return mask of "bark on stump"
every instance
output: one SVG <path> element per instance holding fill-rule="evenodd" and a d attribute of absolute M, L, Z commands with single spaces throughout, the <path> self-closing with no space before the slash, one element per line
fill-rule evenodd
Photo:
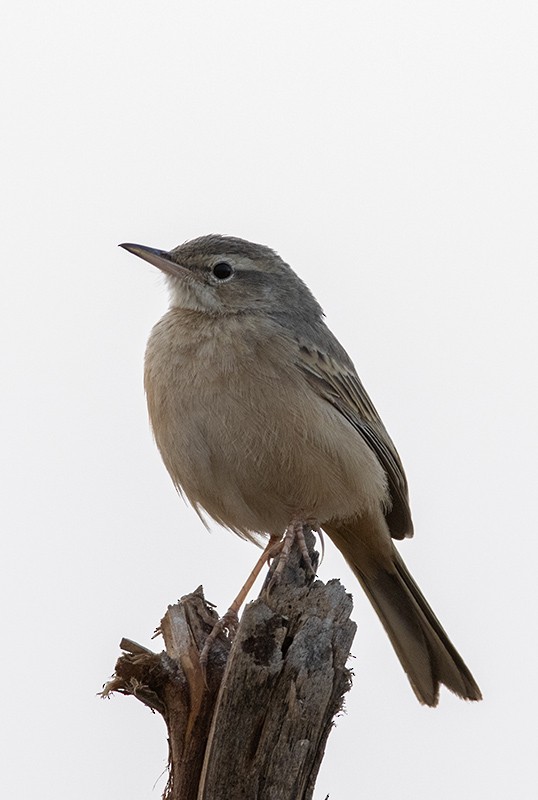
<path fill-rule="evenodd" d="M 168 609 L 159 627 L 167 649 L 159 655 L 125 638 L 119 645 L 125 653 L 118 659 L 113 679 L 104 687 L 103 696 L 116 692 L 132 695 L 163 716 L 169 733 L 169 777 L 163 798 L 169 800 L 310 800 L 334 717 L 342 708 L 344 695 L 351 686 L 351 672 L 345 667 L 357 625 L 349 619 L 353 602 L 337 579 L 326 583 L 308 578 L 299 549 L 294 546 L 278 585 L 267 592 L 265 585 L 259 598 L 246 606 L 232 644 L 223 633 L 213 642 L 205 676 L 200 666 L 199 654 L 219 615 L 205 600 L 201 587 Z M 306 537 L 313 564 L 317 561 L 312 533 Z"/>

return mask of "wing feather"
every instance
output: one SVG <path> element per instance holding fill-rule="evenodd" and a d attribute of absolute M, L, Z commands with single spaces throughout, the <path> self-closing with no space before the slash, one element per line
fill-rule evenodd
<path fill-rule="evenodd" d="M 407 479 L 397 451 L 363 385 L 349 360 L 345 364 L 321 350 L 317 350 L 301 342 L 298 349 L 297 365 L 303 372 L 311 384 L 327 401 L 333 405 L 361 436 L 375 454 L 386 473 L 392 504 L 384 513 L 393 538 L 400 539 L 414 535 L 409 502 Z"/>

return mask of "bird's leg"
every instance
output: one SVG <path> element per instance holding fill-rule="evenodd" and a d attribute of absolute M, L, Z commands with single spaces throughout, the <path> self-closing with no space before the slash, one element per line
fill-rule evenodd
<path fill-rule="evenodd" d="M 275 566 L 271 579 L 268 585 L 268 592 L 280 581 L 283 571 L 288 561 L 293 543 L 297 541 L 298 546 L 306 566 L 306 572 L 309 577 L 314 577 L 316 573 L 311 561 L 310 555 L 307 548 L 304 533 L 305 530 L 312 529 L 322 535 L 318 525 L 313 526 L 297 516 L 291 521 L 286 530 L 283 538 L 276 546 L 278 549 L 275 555 L 278 555 L 278 561 Z"/>
<path fill-rule="evenodd" d="M 200 663 L 204 673 L 206 668 L 209 654 L 212 644 L 221 632 L 227 629 L 232 639 L 239 625 L 238 613 L 264 565 L 274 558 L 278 558 L 267 586 L 269 592 L 280 580 L 284 569 L 288 561 L 293 543 L 297 541 L 309 577 L 314 577 L 316 573 L 311 561 L 305 539 L 304 531 L 310 529 L 319 534 L 323 545 L 322 535 L 319 526 L 308 523 L 299 517 L 294 517 L 288 526 L 282 539 L 272 536 L 238 594 L 226 612 L 217 622 L 208 636 L 200 655 Z"/>
<path fill-rule="evenodd" d="M 221 632 L 227 629 L 232 638 L 238 626 L 238 612 L 249 593 L 258 576 L 266 563 L 276 554 L 275 550 L 279 549 L 281 545 L 280 541 L 275 537 L 271 537 L 269 541 L 241 589 L 227 611 L 217 622 L 208 636 L 200 655 L 200 662 L 203 670 L 205 671 L 210 650 L 213 642 Z"/>

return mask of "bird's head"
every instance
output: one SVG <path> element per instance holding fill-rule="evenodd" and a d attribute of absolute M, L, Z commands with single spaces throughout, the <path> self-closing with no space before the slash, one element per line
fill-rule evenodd
<path fill-rule="evenodd" d="M 165 274 L 170 290 L 171 306 L 199 311 L 211 314 L 247 313 L 277 315 L 296 312 L 301 316 L 322 316 L 322 310 L 307 287 L 288 265 L 270 248 L 238 238 L 218 235 L 208 235 L 185 243 L 169 251 L 160 250 L 136 244 L 124 244 L 120 246 L 157 267 Z"/>

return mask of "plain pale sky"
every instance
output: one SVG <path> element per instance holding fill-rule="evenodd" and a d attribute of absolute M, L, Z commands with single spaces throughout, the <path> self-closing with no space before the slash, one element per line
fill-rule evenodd
<path fill-rule="evenodd" d="M 340 577 L 355 599 L 354 686 L 331 736 L 315 797 L 384 799 L 529 798 L 536 796 L 536 616 L 538 545 L 536 526 L 536 288 L 538 11 L 533 2 L 388 2 L 141 2 L 137 0 L 33 3 L 21 0 L 4 11 L 2 26 L 2 292 L 3 456 L 2 629 L 2 798 L 145 800 L 160 797 L 165 782 L 166 744 L 163 722 L 132 699 L 97 700 L 96 694 L 113 669 L 122 635 L 147 644 L 167 605 L 203 582 L 208 597 L 223 611 L 257 557 L 256 548 L 215 527 L 209 534 L 176 495 L 151 439 L 142 387 L 142 357 L 149 330 L 168 305 L 162 279 L 154 269 L 116 247 L 126 240 L 166 249 L 210 231 L 235 235 L 273 246 L 309 284 L 355 364 L 400 451 L 409 478 L 416 534 L 400 551 L 484 691 L 483 704 L 465 704 L 443 691 L 438 710 L 420 708 L 379 624 L 340 555 L 329 545 L 320 578 Z"/>

